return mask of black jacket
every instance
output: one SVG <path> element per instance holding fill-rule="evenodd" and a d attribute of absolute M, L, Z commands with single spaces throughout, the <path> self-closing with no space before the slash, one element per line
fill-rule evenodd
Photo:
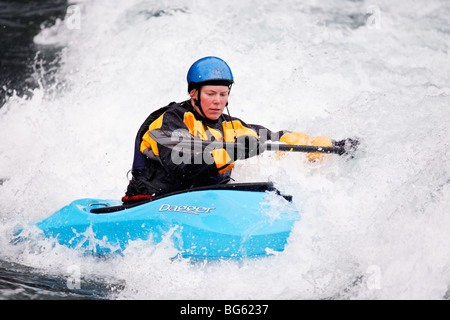
<path fill-rule="evenodd" d="M 164 129 L 172 131 L 179 129 L 186 129 L 193 135 L 203 140 L 211 140 L 233 142 L 237 136 L 247 135 L 257 137 L 261 143 L 267 140 L 278 141 L 286 131 L 273 132 L 260 125 L 249 125 L 237 118 L 227 116 L 223 114 L 217 120 L 213 121 L 203 117 L 195 111 L 189 100 L 181 103 L 172 103 L 152 113 L 141 126 L 136 137 L 132 173 L 133 177 L 127 189 L 126 196 L 131 197 L 138 195 L 159 195 L 188 188 L 228 182 L 234 165 L 233 157 L 225 149 L 213 150 L 212 155 L 213 163 L 199 154 L 192 153 L 187 160 L 182 163 L 173 159 L 172 149 L 159 144 L 148 135 L 149 131 L 156 129 Z"/>

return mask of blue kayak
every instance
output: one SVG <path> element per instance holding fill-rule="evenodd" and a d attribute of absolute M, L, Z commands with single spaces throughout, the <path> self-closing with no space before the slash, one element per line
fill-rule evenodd
<path fill-rule="evenodd" d="M 77 200 L 59 210 L 46 219 L 35 223 L 38 228 L 42 230 L 45 236 L 56 239 L 60 244 L 89 253 L 97 254 L 122 253 L 131 241 L 138 240 L 150 241 L 151 244 L 157 244 L 168 238 L 183 257 L 222 259 L 266 256 L 284 249 L 294 223 L 300 219 L 300 215 L 294 208 L 291 197 L 283 195 L 269 183 L 238 183 L 196 188 L 173 193 L 137 203 L 125 204 L 116 200 L 84 199 Z"/>

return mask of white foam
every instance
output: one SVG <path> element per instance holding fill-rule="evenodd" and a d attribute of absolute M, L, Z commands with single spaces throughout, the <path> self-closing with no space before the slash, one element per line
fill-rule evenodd
<path fill-rule="evenodd" d="M 37 255 L 19 253 L 2 237 L 2 254 L 37 267 L 50 268 L 54 265 L 79 264 L 83 270 L 111 275 L 126 281 L 126 287 L 118 298 L 269 298 L 400 298 L 441 299 L 450 283 L 449 236 L 450 163 L 449 144 L 450 130 L 448 45 L 450 41 L 449 6 L 438 1 L 404 3 L 378 2 L 381 23 L 376 29 L 366 26 L 368 2 L 338 1 L 237 1 L 217 2 L 180 0 L 166 4 L 156 1 L 85 1 L 75 3 L 81 7 L 80 29 L 68 29 L 63 20 L 44 30 L 34 39 L 38 44 L 64 45 L 58 77 L 62 89 L 55 94 L 44 87 L 36 90 L 32 100 L 12 99 L 0 110 L 0 180 L 0 212 L 6 234 L 16 223 L 42 218 L 75 199 L 85 197 L 121 198 L 127 184 L 126 173 L 131 165 L 135 132 L 150 112 L 172 101 L 187 99 L 185 75 L 192 61 L 207 55 L 217 55 L 229 62 L 237 79 L 230 98 L 230 112 L 248 122 L 262 124 L 274 130 L 287 129 L 340 139 L 353 136 L 361 137 L 363 151 L 351 161 L 333 155 L 320 164 L 309 164 L 303 154 L 291 154 L 278 161 L 270 153 L 237 165 L 234 176 L 238 181 L 273 180 L 278 188 L 293 196 L 302 213 L 302 220 L 296 224 L 286 251 L 263 261 L 231 262 L 208 265 L 194 265 L 182 260 L 171 261 L 171 248 L 162 248 L 158 256 L 139 247 L 109 264 L 49 249 Z"/>

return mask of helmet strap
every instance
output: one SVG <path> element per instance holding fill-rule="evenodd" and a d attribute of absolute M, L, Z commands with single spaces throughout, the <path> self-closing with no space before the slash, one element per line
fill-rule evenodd
<path fill-rule="evenodd" d="M 200 112 L 200 115 L 204 117 L 205 118 L 207 118 L 203 110 L 201 105 L 201 101 L 200 92 L 202 88 L 202 86 L 199 86 L 199 87 L 197 91 L 197 99 L 194 99 L 194 102 L 195 104 L 198 108 Z"/>
<path fill-rule="evenodd" d="M 227 101 L 226 107 L 229 119 L 229 120 L 231 123 L 234 133 L 234 141 L 237 141 L 237 133 L 235 129 L 234 124 L 231 117 L 228 106 L 228 102 Z"/>

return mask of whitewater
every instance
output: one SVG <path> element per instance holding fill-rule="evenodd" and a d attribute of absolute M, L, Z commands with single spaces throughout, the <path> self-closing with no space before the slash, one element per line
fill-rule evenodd
<path fill-rule="evenodd" d="M 14 94 L 0 110 L 0 260 L 30 268 L 35 272 L 64 280 L 77 270 L 84 280 L 110 287 L 106 298 L 113 299 L 450 299 L 450 26 L 450 3 L 446 1 L 313 1 L 232 0 L 222 1 L 83 0 L 71 2 L 65 18 L 43 28 L 33 41 L 39 45 L 61 48 L 57 70 L 52 81 L 47 81 L 43 68 L 35 68 L 40 84 L 29 99 Z M 47 216 L 78 198 L 121 199 L 128 183 L 127 172 L 131 166 L 136 132 L 149 113 L 172 102 L 188 99 L 186 77 L 189 66 L 200 57 L 218 55 L 229 64 L 235 77 L 229 103 L 231 115 L 276 130 L 283 129 L 340 139 L 358 137 L 362 144 L 353 159 L 330 155 L 319 163 L 309 163 L 304 154 L 292 153 L 280 159 L 270 152 L 237 164 L 232 176 L 236 182 L 273 181 L 277 188 L 292 196 L 302 218 L 295 225 L 284 252 L 263 259 L 206 263 L 173 258 L 177 253 L 169 241 L 156 246 L 137 240 L 122 255 L 107 259 L 85 256 L 47 240 L 14 244 L 14 232 L 20 227 Z M 3 290 L 2 299 L 18 293 Z"/>

